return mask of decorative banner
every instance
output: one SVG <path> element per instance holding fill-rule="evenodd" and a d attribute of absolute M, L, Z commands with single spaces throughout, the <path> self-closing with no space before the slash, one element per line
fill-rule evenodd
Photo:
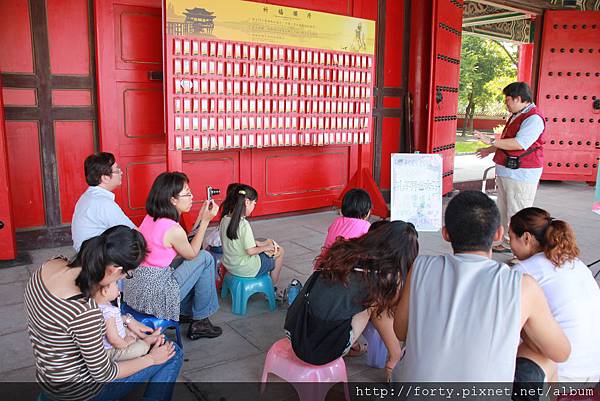
<path fill-rule="evenodd" d="M 440 154 L 391 154 L 391 220 L 401 220 L 412 223 L 418 231 L 439 231 L 442 226 L 442 158 Z"/>
<path fill-rule="evenodd" d="M 375 21 L 314 11 L 239 0 L 166 0 L 167 34 L 175 36 L 193 36 L 242 42 L 251 42 L 290 46 L 305 47 L 374 55 L 375 44 Z"/>
<path fill-rule="evenodd" d="M 600 169 L 599 167 L 596 183 L 594 202 L 592 210 L 596 213 L 600 214 Z"/>

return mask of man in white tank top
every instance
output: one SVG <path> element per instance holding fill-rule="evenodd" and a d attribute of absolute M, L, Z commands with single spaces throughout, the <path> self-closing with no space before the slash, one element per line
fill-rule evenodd
<path fill-rule="evenodd" d="M 532 365 L 537 375 L 535 380 L 544 380 L 544 374 L 551 378 L 554 362 L 566 361 L 570 352 L 570 343 L 552 315 L 542 291 L 534 279 L 491 259 L 492 242 L 502 239 L 503 233 L 498 208 L 490 198 L 478 191 L 465 191 L 454 197 L 447 206 L 442 234 L 445 240 L 451 242 L 455 254 L 439 256 L 418 256 L 408 275 L 395 316 L 394 327 L 398 340 L 406 342 L 405 355 L 394 371 L 393 380 L 404 382 L 513 382 L 516 363 Z"/>

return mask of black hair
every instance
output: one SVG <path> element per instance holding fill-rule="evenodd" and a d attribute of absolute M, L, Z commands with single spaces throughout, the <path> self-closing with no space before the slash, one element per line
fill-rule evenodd
<path fill-rule="evenodd" d="M 232 210 L 228 214 L 231 218 L 226 233 L 227 237 L 231 240 L 239 239 L 237 233 L 241 219 L 244 215 L 246 206 L 245 205 L 245 200 L 256 201 L 258 200 L 258 193 L 253 187 L 243 184 L 231 184 L 228 188 L 226 198 L 223 203 L 227 205 L 227 208 Z"/>
<path fill-rule="evenodd" d="M 371 209 L 372 205 L 371 199 L 368 193 L 362 189 L 358 188 L 351 189 L 344 195 L 342 203 L 342 215 L 351 218 L 363 219 L 367 217 Z"/>
<path fill-rule="evenodd" d="M 445 216 L 445 226 L 449 236 L 452 247 L 455 253 L 469 251 L 490 251 L 492 244 L 494 235 L 500 226 L 500 214 L 495 202 L 485 194 L 479 191 L 463 191 L 451 199 L 446 209 Z"/>
<path fill-rule="evenodd" d="M 183 172 L 163 172 L 155 180 L 152 186 L 146 201 L 146 211 L 155 221 L 161 218 L 167 218 L 178 222 L 180 217 L 179 213 L 176 208 L 171 202 L 171 198 L 178 198 L 179 194 L 183 189 L 185 184 L 189 183 L 188 177 Z"/>
<path fill-rule="evenodd" d="M 532 102 L 532 92 L 530 86 L 525 82 L 513 82 L 505 87 L 503 90 L 503 94 L 513 98 L 520 97 L 522 102 Z"/>
<path fill-rule="evenodd" d="M 112 167 L 115 162 L 115 158 L 112 153 L 104 152 L 100 152 L 91 155 L 86 158 L 84 164 L 84 170 L 86 181 L 89 186 L 98 186 L 101 182 L 101 176 L 112 176 Z"/>
<path fill-rule="evenodd" d="M 413 224 L 402 221 L 394 221 L 379 224 L 372 230 L 360 237 L 347 240 L 338 240 L 316 258 L 315 268 L 322 271 L 321 276 L 331 282 L 340 282 L 347 285 L 350 272 L 361 274 L 367 289 L 363 303 L 363 307 L 375 307 L 375 312 L 378 316 L 385 312 L 392 316 L 399 301 L 398 290 L 403 283 L 419 251 L 418 234 Z"/>
<path fill-rule="evenodd" d="M 110 265 L 119 266 L 126 272 L 137 268 L 144 259 L 147 252 L 146 242 L 143 236 L 138 230 L 122 225 L 118 225 L 110 228 L 99 235 L 83 242 L 79 251 L 73 260 L 69 263 L 67 267 L 81 267 L 81 271 L 75 282 L 85 296 L 90 297 L 97 289 L 105 274 L 106 267 Z"/>
<path fill-rule="evenodd" d="M 391 223 L 391 221 L 387 220 L 380 220 L 373 222 L 369 227 L 368 232 L 372 231 L 380 227 Z"/>
<path fill-rule="evenodd" d="M 232 196 L 232 194 L 238 191 L 240 186 L 243 186 L 243 184 L 237 183 L 230 183 L 227 188 L 225 200 L 221 203 L 220 207 L 221 215 L 221 219 L 226 216 L 232 213 L 234 209 L 235 205 L 237 201 L 237 197 Z"/>

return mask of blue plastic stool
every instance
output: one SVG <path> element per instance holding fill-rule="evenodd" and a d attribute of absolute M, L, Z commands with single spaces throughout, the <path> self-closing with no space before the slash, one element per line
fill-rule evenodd
<path fill-rule="evenodd" d="M 162 319 L 148 314 L 142 313 L 133 309 L 124 302 L 121 302 L 121 312 L 130 314 L 139 322 L 155 330 L 158 328 L 168 329 L 166 328 L 174 328 L 176 332 L 176 342 L 183 350 L 183 345 L 181 339 L 179 322 L 172 320 Z"/>
<path fill-rule="evenodd" d="M 387 360 L 388 351 L 379 334 L 375 327 L 370 323 L 366 327 L 362 334 L 367 341 L 368 345 L 367 352 L 367 365 L 376 368 L 384 368 Z"/>
<path fill-rule="evenodd" d="M 224 277 L 221 292 L 221 298 L 225 299 L 230 291 L 232 298 L 232 313 L 239 315 L 245 315 L 248 300 L 250 296 L 256 293 L 265 293 L 269 304 L 269 309 L 272 311 L 276 309 L 274 290 L 271 278 L 267 273 L 258 277 L 250 278 L 235 276 L 227 272 Z"/>

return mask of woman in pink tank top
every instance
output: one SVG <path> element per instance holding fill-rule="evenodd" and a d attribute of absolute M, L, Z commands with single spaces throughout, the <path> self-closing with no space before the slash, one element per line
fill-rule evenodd
<path fill-rule="evenodd" d="M 192 340 L 217 337 L 222 334 L 222 328 L 213 325 L 208 318 L 216 312 L 219 307 L 215 284 L 215 268 L 212 256 L 201 247 L 207 227 L 212 218 L 216 216 L 219 206 L 213 201 L 204 201 L 194 225 L 198 230 L 189 242 L 188 235 L 179 223 L 181 214 L 191 210 L 193 197 L 189 185 L 189 179 L 185 174 L 178 172 L 166 172 L 159 175 L 155 180 L 146 201 L 147 214 L 139 228 L 148 244 L 148 254 L 131 279 L 125 282 L 124 298 L 126 303 L 136 310 L 166 319 L 179 320 L 183 323 L 191 322 L 186 336 Z M 179 265 L 173 261 L 177 255 L 186 260 Z"/>

